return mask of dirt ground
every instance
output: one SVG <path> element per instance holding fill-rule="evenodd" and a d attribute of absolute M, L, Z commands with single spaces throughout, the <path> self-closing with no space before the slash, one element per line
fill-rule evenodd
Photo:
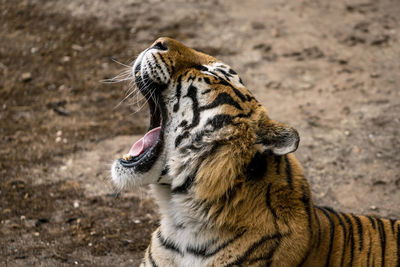
<path fill-rule="evenodd" d="M 133 104 L 131 98 L 123 102 L 129 83 L 107 84 L 99 82 L 120 73 L 125 69 L 111 59 L 130 65 L 138 53 L 160 36 L 173 37 L 190 46 L 222 59 L 240 73 L 246 85 L 267 108 L 272 118 L 293 125 L 300 132 L 301 144 L 296 153 L 312 186 L 314 199 L 317 204 L 328 205 L 340 210 L 400 218 L 400 89 L 400 4 L 395 0 L 284 1 L 280 0 L 257 1 L 221 0 L 193 1 L 122 0 L 70 1 L 32 0 L 0 0 L 0 266 L 136 266 L 149 241 L 150 234 L 157 224 L 156 208 L 146 189 L 136 192 L 118 192 L 111 186 L 109 170 L 111 162 L 129 150 L 131 144 L 148 126 L 148 109 Z"/>

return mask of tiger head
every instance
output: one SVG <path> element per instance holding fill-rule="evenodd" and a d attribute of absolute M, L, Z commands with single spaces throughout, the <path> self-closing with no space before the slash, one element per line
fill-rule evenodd
<path fill-rule="evenodd" d="M 237 183 L 246 179 L 246 172 L 251 161 L 255 156 L 269 154 L 282 155 L 295 151 L 299 142 L 298 132 L 287 125 L 272 120 L 268 117 L 267 112 L 246 88 L 237 73 L 226 64 L 210 56 L 187 47 L 175 40 L 168 38 L 160 38 L 141 53 L 133 64 L 132 70 L 137 87 L 146 99 L 150 108 L 150 127 L 148 132 L 132 146 L 127 157 L 115 161 L 112 167 L 112 179 L 120 188 L 148 184 L 157 184 L 167 186 L 173 194 L 192 191 L 209 198 L 233 187 Z"/>

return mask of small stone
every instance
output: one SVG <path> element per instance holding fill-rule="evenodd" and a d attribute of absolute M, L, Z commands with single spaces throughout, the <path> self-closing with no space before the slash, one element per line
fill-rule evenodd
<path fill-rule="evenodd" d="M 88 243 L 88 246 L 91 247 L 92 247 L 93 244 L 92 243 Z"/>
<path fill-rule="evenodd" d="M 380 77 L 380 74 L 378 73 L 371 73 L 370 76 L 372 78 L 376 78 Z"/>
<path fill-rule="evenodd" d="M 62 139 L 64 140 L 62 140 L 64 144 L 67 144 L 68 142 L 69 141 L 65 138 Z"/>
<path fill-rule="evenodd" d="M 73 204 L 74 209 L 75 208 L 79 208 L 79 206 L 80 206 L 78 201 L 74 201 Z"/>
<path fill-rule="evenodd" d="M 39 232 L 35 232 L 34 235 L 35 236 L 37 237 L 41 234 Z"/>
<path fill-rule="evenodd" d="M 252 22 L 251 25 L 253 29 L 258 30 L 265 29 L 265 25 L 263 23 L 259 22 Z"/>
<path fill-rule="evenodd" d="M 142 222 L 139 220 L 134 220 L 134 223 L 137 224 L 138 224 Z"/>
<path fill-rule="evenodd" d="M 56 143 L 58 143 L 62 141 L 62 139 L 59 135 L 55 140 Z"/>
<path fill-rule="evenodd" d="M 72 59 L 68 56 L 63 56 L 65 57 L 62 57 L 61 61 L 62 63 L 66 63 L 70 61 Z"/>
<path fill-rule="evenodd" d="M 371 205 L 370 208 L 372 210 L 377 210 L 378 209 L 375 205 Z"/>
<path fill-rule="evenodd" d="M 30 51 L 31 53 L 32 54 L 36 54 L 34 53 L 38 52 L 39 49 L 36 47 L 32 47 Z"/>
<path fill-rule="evenodd" d="M 22 215 L 23 216 L 20 216 L 21 221 L 22 220 L 25 220 L 26 218 L 26 217 Z"/>
<path fill-rule="evenodd" d="M 279 89 L 281 87 L 281 83 L 276 81 L 272 81 L 268 82 L 265 86 L 268 88 L 275 89 Z"/>
<path fill-rule="evenodd" d="M 32 76 L 30 72 L 26 72 L 21 75 L 21 80 L 24 82 L 28 82 L 32 80 Z"/>
<path fill-rule="evenodd" d="M 83 49 L 83 47 L 79 45 L 75 44 L 74 43 L 71 47 L 72 49 L 78 51 L 82 51 Z"/>
<path fill-rule="evenodd" d="M 58 130 L 56 134 L 56 136 L 62 136 L 62 131 L 60 130 Z"/>
<path fill-rule="evenodd" d="M 271 31 L 271 35 L 276 38 L 280 36 L 278 35 L 280 35 L 278 30 L 275 28 L 274 27 Z"/>
<path fill-rule="evenodd" d="M 102 63 L 102 68 L 104 69 L 108 69 L 109 68 L 109 64 L 107 63 Z"/>
<path fill-rule="evenodd" d="M 351 135 L 350 134 L 350 131 L 346 130 L 345 132 L 344 130 L 344 134 L 347 136 Z"/>

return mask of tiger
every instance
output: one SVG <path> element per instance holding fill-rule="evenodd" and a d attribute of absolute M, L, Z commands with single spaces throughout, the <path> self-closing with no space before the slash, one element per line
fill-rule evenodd
<path fill-rule="evenodd" d="M 153 234 L 140 266 L 177 266 L 181 267 L 214 266 L 281 266 L 400 266 L 400 221 L 367 215 L 363 216 L 340 212 L 328 207 L 320 207 L 313 204 L 310 188 L 300 164 L 293 154 L 298 147 L 300 139 L 298 132 L 291 126 L 271 119 L 266 110 L 244 85 L 240 77 L 230 66 L 211 56 L 187 47 L 174 39 L 163 37 L 158 39 L 148 48 L 141 52 L 130 68 L 134 83 L 147 102 L 150 110 L 150 126 L 148 132 L 139 140 L 133 144 L 128 154 L 114 161 L 111 170 L 112 181 L 122 190 L 149 184 L 159 208 L 160 224 Z"/>

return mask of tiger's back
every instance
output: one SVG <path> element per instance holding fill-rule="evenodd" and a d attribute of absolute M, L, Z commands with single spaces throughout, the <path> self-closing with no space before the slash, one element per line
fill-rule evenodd
<path fill-rule="evenodd" d="M 270 119 L 265 109 L 245 87 L 236 72 L 228 66 L 212 57 L 193 50 L 172 39 L 161 38 L 140 54 L 132 69 L 136 84 L 149 103 L 151 114 L 150 128 L 148 133 L 132 146 L 128 156 L 115 162 L 112 169 L 113 180 L 121 187 L 137 186 L 150 183 L 160 209 L 161 219 L 160 226 L 154 233 L 141 266 L 400 266 L 400 221 L 341 213 L 328 208 L 313 206 L 310 188 L 299 163 L 292 153 L 296 150 L 299 143 L 299 136 L 296 130 L 289 126 Z"/>
<path fill-rule="evenodd" d="M 400 266 L 400 223 L 398 220 L 386 219 L 370 216 L 364 216 L 338 212 L 330 208 L 324 207 L 317 207 L 316 212 L 320 224 L 316 227 L 316 242 L 312 253 L 307 261 L 305 266 L 317 266 L 323 262 L 325 266 Z"/>

